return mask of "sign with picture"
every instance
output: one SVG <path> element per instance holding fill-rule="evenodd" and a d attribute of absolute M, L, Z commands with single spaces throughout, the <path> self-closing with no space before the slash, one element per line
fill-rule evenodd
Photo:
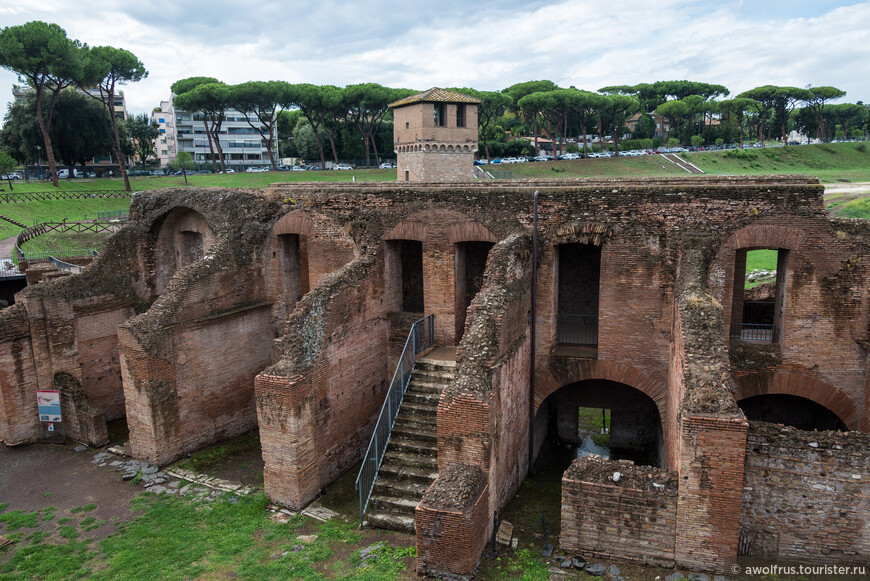
<path fill-rule="evenodd" d="M 37 390 L 37 394 L 38 412 L 40 421 L 45 422 L 61 422 L 60 392 L 53 390 Z"/>

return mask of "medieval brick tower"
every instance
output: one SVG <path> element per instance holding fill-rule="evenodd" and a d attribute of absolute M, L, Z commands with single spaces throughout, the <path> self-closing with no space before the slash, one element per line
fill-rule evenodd
<path fill-rule="evenodd" d="M 437 88 L 426 91 L 389 104 L 394 111 L 394 146 L 398 161 L 398 182 L 451 182 L 468 180 L 473 177 L 473 156 L 478 150 L 478 108 L 480 100 L 469 96 Z"/>

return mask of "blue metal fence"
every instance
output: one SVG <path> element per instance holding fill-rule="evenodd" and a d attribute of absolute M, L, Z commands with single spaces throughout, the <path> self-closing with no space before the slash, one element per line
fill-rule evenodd
<path fill-rule="evenodd" d="M 356 481 L 355 488 L 359 493 L 360 521 L 361 526 L 386 449 L 394 423 L 408 386 L 416 361 L 417 355 L 434 344 L 434 315 L 429 315 L 413 323 L 407 338 L 373 434 Z"/>

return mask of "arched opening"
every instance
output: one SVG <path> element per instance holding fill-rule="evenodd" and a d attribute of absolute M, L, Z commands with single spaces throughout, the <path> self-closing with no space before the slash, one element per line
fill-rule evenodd
<path fill-rule="evenodd" d="M 615 381 L 600 379 L 589 379 L 567 385 L 550 394 L 540 405 L 535 416 L 535 434 L 534 438 L 536 458 L 549 458 L 548 469 L 564 471 L 575 457 L 595 453 L 615 460 L 628 459 L 639 465 L 661 466 L 663 461 L 663 438 L 661 416 L 654 400 L 638 389 Z"/>
<path fill-rule="evenodd" d="M 573 345 L 594 348 L 598 346 L 598 321 L 601 255 L 601 247 L 594 244 L 569 243 L 558 245 L 555 264 L 558 290 L 557 299 L 557 343 L 561 345 Z"/>
<path fill-rule="evenodd" d="M 761 421 L 786 425 L 803 430 L 827 430 L 848 431 L 847 426 L 836 414 L 825 407 L 809 399 L 789 394 L 765 394 L 745 398 L 738 401 L 738 405 L 750 421 Z"/>
<path fill-rule="evenodd" d="M 731 319 L 731 338 L 744 341 L 770 343 L 777 343 L 781 335 L 785 307 L 786 277 L 789 251 L 784 249 L 756 248 L 743 248 L 736 251 Z"/>
<path fill-rule="evenodd" d="M 204 216 L 194 210 L 183 207 L 175 207 L 159 222 L 151 230 L 156 233 L 156 242 L 154 246 L 154 259 L 155 267 L 151 285 L 152 297 L 162 293 L 172 277 L 179 270 L 202 259 L 214 241 L 214 233 Z"/>
<path fill-rule="evenodd" d="M 456 288 L 455 293 L 456 311 L 456 343 L 458 344 L 462 337 L 464 330 L 468 308 L 475 297 L 482 287 L 485 268 L 488 255 L 495 243 L 483 241 L 471 241 L 455 243 L 455 274 Z"/>
<path fill-rule="evenodd" d="M 386 246 L 387 276 L 389 289 L 388 293 L 392 298 L 393 310 L 411 313 L 424 313 L 424 286 L 422 242 L 415 240 L 386 240 Z"/>

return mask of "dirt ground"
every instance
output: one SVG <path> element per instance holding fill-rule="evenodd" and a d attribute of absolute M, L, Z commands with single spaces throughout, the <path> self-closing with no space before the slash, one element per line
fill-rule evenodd
<path fill-rule="evenodd" d="M 35 444 L 11 448 L 0 444 L 0 504 L 9 503 L 8 511 L 35 512 L 50 507 L 57 507 L 51 513 L 55 518 L 41 521 L 39 529 L 28 529 L 28 534 L 36 530 L 55 531 L 58 518 L 81 516 L 82 511 L 71 512 L 75 509 L 95 503 L 98 507 L 86 513 L 100 521 L 105 521 L 104 525 L 82 534 L 82 539 L 101 539 L 117 531 L 117 525 L 131 519 L 135 515 L 130 509 L 129 501 L 142 492 L 142 488 L 122 481 L 120 472 L 109 472 L 108 467 L 99 467 L 92 462 L 95 451 L 91 449 L 79 452 L 74 451 L 75 444 Z"/>

